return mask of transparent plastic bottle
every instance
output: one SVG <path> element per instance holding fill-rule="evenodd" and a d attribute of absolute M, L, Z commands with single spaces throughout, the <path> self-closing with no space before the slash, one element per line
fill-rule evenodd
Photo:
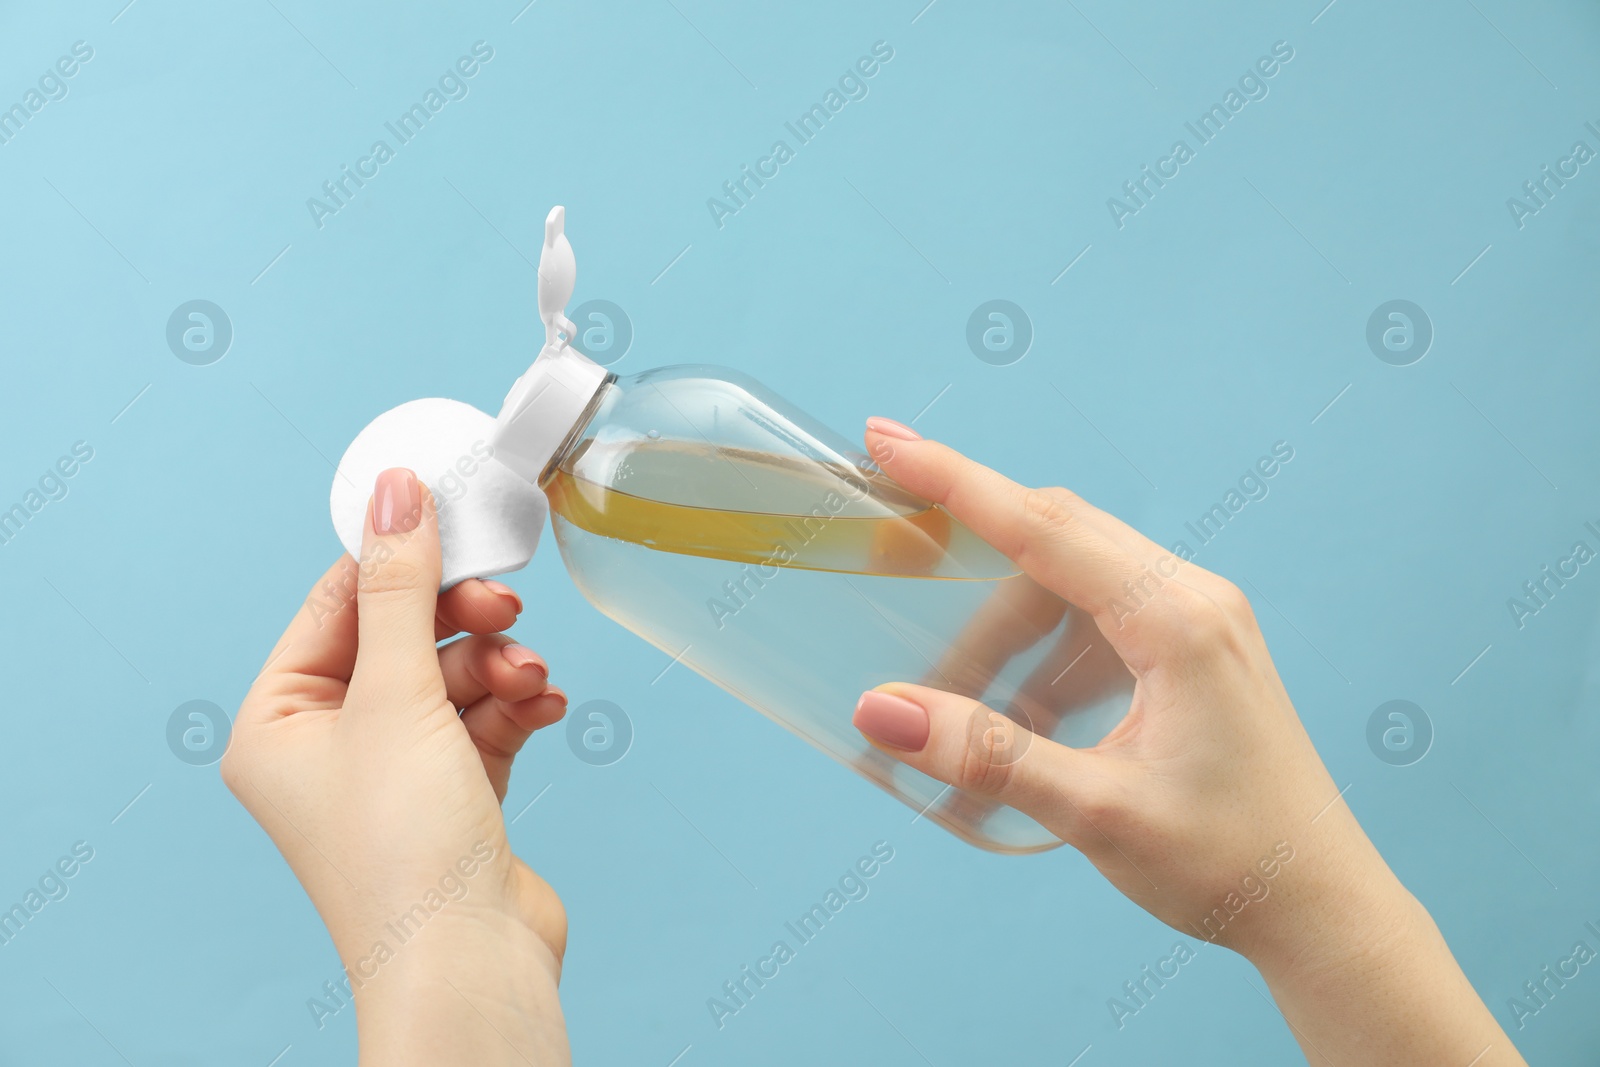
<path fill-rule="evenodd" d="M 1021 812 L 965 795 L 872 749 L 850 722 L 859 693 L 888 681 L 915 681 L 971 697 L 1042 734 L 1076 745 L 1093 744 L 1126 712 L 1132 679 L 1089 618 L 1039 586 L 947 512 L 905 491 L 845 442 L 740 373 L 722 368 L 681 365 L 603 381 L 585 421 L 551 460 L 541 479 L 564 564 L 586 599 L 617 622 L 966 840 L 993 851 L 1030 853 L 1061 842 Z M 984 718 L 976 730 L 1006 728 Z"/>
<path fill-rule="evenodd" d="M 888 681 L 919 682 L 973 699 L 972 744 L 1015 721 L 1041 735 L 1080 747 L 1098 742 L 1127 712 L 1134 680 L 1088 617 L 1033 581 L 946 511 L 898 486 L 850 444 L 739 372 L 711 366 L 671 366 L 619 379 L 568 345 L 576 327 L 562 314 L 576 277 L 559 207 L 547 219 L 538 287 L 546 347 L 509 392 L 497 419 L 452 400 L 413 401 L 379 417 L 349 446 L 333 484 L 333 517 L 346 546 L 359 550 L 365 498 L 361 491 L 384 466 L 411 465 L 434 489 L 471 470 L 477 487 L 454 503 L 446 492 L 439 512 L 446 582 L 520 568 L 535 550 L 546 505 L 565 566 L 584 596 L 603 613 L 955 834 L 979 847 L 1012 854 L 1045 850 L 1061 843 L 1034 820 L 1009 807 L 955 790 L 874 750 L 850 723 L 860 693 Z M 983 714 L 979 701 L 1005 716 Z"/>

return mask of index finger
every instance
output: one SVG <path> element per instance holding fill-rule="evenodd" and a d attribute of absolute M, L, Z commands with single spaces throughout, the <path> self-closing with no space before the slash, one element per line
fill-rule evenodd
<path fill-rule="evenodd" d="M 343 555 L 317 580 L 259 672 L 257 681 L 272 675 L 306 675 L 348 681 L 355 661 L 357 627 L 355 594 L 358 564 L 348 553 Z"/>
<path fill-rule="evenodd" d="M 944 508 L 1042 585 L 1093 616 L 1108 639 L 1119 645 L 1177 624 L 1171 597 L 1153 595 L 1162 586 L 1176 586 L 1177 558 L 1171 557 L 1148 565 L 1083 517 L 1097 509 L 1065 490 L 1029 489 L 937 442 L 926 440 L 895 423 L 896 432 L 885 433 L 877 419 L 870 421 L 866 441 L 870 455 L 884 471 L 905 488 Z M 1157 573 L 1164 561 L 1172 563 L 1170 575 Z M 900 436 L 901 429 L 914 437 Z"/>
<path fill-rule="evenodd" d="M 442 641 L 457 633 L 488 634 L 501 632 L 513 625 L 522 609 L 521 598 L 507 586 L 494 580 L 469 579 L 440 594 L 436 613 L 435 638 Z"/>
<path fill-rule="evenodd" d="M 259 673 L 263 676 L 273 673 L 307 675 L 348 682 L 353 671 L 357 649 L 357 620 L 356 587 L 359 565 L 349 554 L 344 554 L 317 580 Z M 502 632 L 512 625 L 523 607 L 520 598 L 502 583 L 472 579 L 459 584 L 440 596 L 435 623 L 436 640 L 444 640 L 459 632 L 482 634 Z"/>

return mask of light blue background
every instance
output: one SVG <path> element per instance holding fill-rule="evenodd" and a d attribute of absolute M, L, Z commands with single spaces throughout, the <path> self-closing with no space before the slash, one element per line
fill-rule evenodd
<path fill-rule="evenodd" d="M 1475 985 L 1533 1062 L 1594 1063 L 1600 1043 L 1600 974 L 1587 969 L 1519 1032 L 1505 1002 L 1599 920 L 1600 565 L 1591 565 L 1519 631 L 1505 602 L 1600 520 L 1596 346 L 1600 163 L 1591 164 L 1520 230 L 1504 202 L 1600 121 L 1600 9 L 1583 0 L 1188 4 L 889 2 L 756 5 L 706 0 L 436 4 L 99 0 L 0 7 L 0 105 L 10 106 L 77 39 L 95 56 L 1 152 L 0 505 L 10 506 L 78 439 L 96 455 L 0 554 L 7 693 L 0 896 L 7 905 L 80 838 L 97 856 L 0 956 L 4 1063 L 325 1065 L 354 1062 L 351 1013 L 318 1030 L 305 1003 L 338 968 L 331 945 L 291 873 L 210 768 L 187 767 L 167 750 L 164 724 L 178 703 L 208 698 L 232 711 L 307 587 L 338 551 L 327 517 L 328 463 L 373 414 L 413 396 L 450 395 L 492 410 L 536 347 L 533 269 L 544 212 L 564 202 L 580 267 L 577 297 L 626 307 L 638 336 L 617 372 L 692 360 L 739 366 L 841 431 L 876 413 L 904 419 L 1023 480 L 1069 485 L 1168 544 L 1279 439 L 1296 457 L 1198 558 L 1250 591 L 1286 682 L 1328 766 L 1393 867 L 1434 913 Z M 598 615 L 573 591 L 553 550 L 511 580 L 532 607 L 514 633 L 545 654 L 575 703 L 604 697 L 628 709 L 638 736 L 621 763 L 585 766 L 556 731 L 530 745 L 511 787 L 512 842 L 564 896 L 573 927 L 562 993 L 578 1063 L 682 1064 L 1270 1063 L 1299 1055 L 1251 968 L 1209 946 L 1119 1032 L 1105 1003 L 1177 937 L 1114 892 L 1073 852 L 1001 859 L 965 846 L 734 701 Z M 880 839 L 896 859 L 721 1032 L 704 1003 Z M 319 231 L 304 204 L 480 38 L 496 52 L 469 87 Z M 1280 39 L 1295 57 L 1194 161 L 1119 231 L 1105 204 Z M 721 230 L 705 204 L 880 39 L 895 58 Z M 225 359 L 200 368 L 176 360 L 163 336 L 172 309 L 196 297 L 220 303 L 236 331 Z M 991 297 L 1022 305 L 1037 333 L 1026 359 L 995 368 L 966 348 L 967 315 Z M 1421 763 L 1392 768 L 1367 748 L 1367 716 L 1394 697 L 1421 704 L 1438 734 Z M 1366 348 L 1368 314 L 1395 297 L 1421 304 L 1437 333 L 1423 361 L 1394 368 Z"/>

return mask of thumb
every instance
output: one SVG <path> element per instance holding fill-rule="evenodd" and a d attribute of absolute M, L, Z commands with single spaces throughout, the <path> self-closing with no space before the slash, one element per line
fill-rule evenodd
<path fill-rule="evenodd" d="M 433 498 L 411 470 L 393 467 L 378 474 L 368 510 L 357 583 L 358 651 L 350 685 L 351 695 L 381 693 L 402 699 L 413 698 L 435 685 L 442 687 L 435 636 L 435 618 L 441 567 L 437 519 Z"/>
<path fill-rule="evenodd" d="M 1112 808 L 1115 784 L 1105 760 L 1054 742 L 975 700 L 920 685 L 891 682 L 861 695 L 852 722 L 876 748 L 913 768 L 973 796 L 1015 807 L 1082 852 L 1104 839 L 1099 826 Z"/>

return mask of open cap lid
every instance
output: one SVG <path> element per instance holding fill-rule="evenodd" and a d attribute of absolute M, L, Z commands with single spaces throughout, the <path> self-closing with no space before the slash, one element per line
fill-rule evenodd
<path fill-rule="evenodd" d="M 537 483 L 549 461 L 578 422 L 608 374 L 604 369 L 571 347 L 577 328 L 563 313 L 575 286 L 576 268 L 572 248 L 564 233 L 564 207 L 555 206 L 547 216 L 538 272 L 539 315 L 545 326 L 545 345 L 538 358 L 510 389 L 496 421 L 494 448 L 496 457 L 530 482 Z"/>
<path fill-rule="evenodd" d="M 359 433 L 341 458 L 329 498 L 333 522 L 345 550 L 360 559 L 367 507 L 377 475 L 392 466 L 412 469 L 433 494 L 438 512 L 443 566 L 441 589 L 471 577 L 484 577 L 520 569 L 534 556 L 549 505 L 538 485 L 539 478 L 607 378 L 606 371 L 570 346 L 577 328 L 563 313 L 575 285 L 575 257 L 564 233 L 564 207 L 556 206 L 547 217 L 539 267 L 538 304 L 546 341 L 538 357 L 510 389 L 497 419 L 463 402 L 438 397 L 407 402 L 378 416 Z"/>

